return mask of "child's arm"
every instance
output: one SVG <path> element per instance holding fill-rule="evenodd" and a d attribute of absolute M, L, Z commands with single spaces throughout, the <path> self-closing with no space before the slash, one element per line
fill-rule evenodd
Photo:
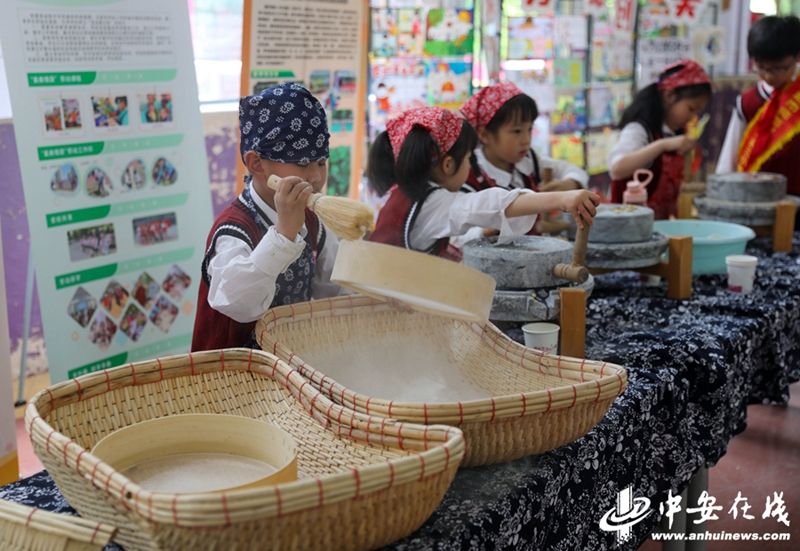
<path fill-rule="evenodd" d="M 539 192 L 564 191 L 586 189 L 588 184 L 589 176 L 584 170 L 566 161 L 553 159 L 545 156 L 537 156 L 539 161 L 540 172 L 547 168 L 552 169 L 552 181 L 538 185 Z"/>
<path fill-rule="evenodd" d="M 619 158 L 610 169 L 611 178 L 619 180 L 627 178 L 633 175 L 636 170 L 647 167 L 658 157 L 664 153 L 672 151 L 677 151 L 684 153 L 692 150 L 696 146 L 696 141 L 685 135 L 678 135 L 670 137 L 658 139 L 641 148 L 626 154 Z"/>
<path fill-rule="evenodd" d="M 597 194 L 584 190 L 519 195 L 505 210 L 505 217 L 510 218 L 535 214 L 540 214 L 556 210 L 567 212 L 573 215 L 579 228 L 583 228 L 583 223 L 581 219 L 585 220 L 589 225 L 593 225 L 593 217 L 596 213 L 596 206 L 600 204 L 600 198 Z"/>

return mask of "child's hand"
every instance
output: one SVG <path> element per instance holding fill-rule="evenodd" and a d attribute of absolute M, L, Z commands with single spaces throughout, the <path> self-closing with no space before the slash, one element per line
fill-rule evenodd
<path fill-rule="evenodd" d="M 563 192 L 565 200 L 561 210 L 568 212 L 575 218 L 578 228 L 584 229 L 583 220 L 590 226 L 593 225 L 593 218 L 596 213 L 596 206 L 600 204 L 600 197 L 596 194 L 587 190 Z"/>
<path fill-rule="evenodd" d="M 275 194 L 275 204 L 278 215 L 278 221 L 275 226 L 276 231 L 293 242 L 305 221 L 305 210 L 307 201 L 313 190 L 311 184 L 294 175 L 281 179 L 279 187 Z"/>
<path fill-rule="evenodd" d="M 665 152 L 674 151 L 678 151 L 681 153 L 687 153 L 696 147 L 697 141 L 685 135 L 679 135 L 673 137 L 661 139 Z"/>
<path fill-rule="evenodd" d="M 581 189 L 580 184 L 574 180 L 570 179 L 562 179 L 560 180 L 553 180 L 538 186 L 538 191 L 542 192 L 561 191 L 567 191 Z"/>

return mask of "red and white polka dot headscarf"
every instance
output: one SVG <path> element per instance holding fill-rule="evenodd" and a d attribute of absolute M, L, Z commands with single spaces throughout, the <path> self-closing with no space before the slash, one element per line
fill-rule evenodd
<path fill-rule="evenodd" d="M 411 130 L 416 126 L 420 126 L 428 130 L 442 155 L 448 152 L 456 142 L 461 132 L 463 120 L 451 111 L 437 107 L 424 107 L 410 110 L 388 121 L 386 126 L 396 161 L 404 141 Z"/>
<path fill-rule="evenodd" d="M 504 82 L 491 85 L 476 92 L 461 108 L 461 112 L 476 130 L 481 127 L 485 127 L 492 119 L 500 108 L 508 101 L 514 97 L 523 93 L 517 86 L 510 82 Z"/>
<path fill-rule="evenodd" d="M 669 70 L 678 67 L 682 68 L 657 81 L 658 90 L 663 91 L 670 90 L 686 86 L 706 83 L 711 85 L 711 81 L 704 69 L 695 61 L 688 59 L 684 59 L 663 68 L 661 74 Z"/>

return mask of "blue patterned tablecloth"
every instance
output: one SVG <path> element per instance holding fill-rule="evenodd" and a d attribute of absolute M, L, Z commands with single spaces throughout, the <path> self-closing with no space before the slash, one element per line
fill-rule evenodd
<path fill-rule="evenodd" d="M 629 385 L 604 418 L 587 436 L 551 452 L 505 464 L 460 470 L 440 506 L 418 531 L 384 549 L 399 550 L 474 550 L 503 549 L 572 550 L 637 549 L 659 521 L 658 504 L 665 502 L 669 490 L 679 494 L 701 466 L 712 466 L 726 453 L 728 442 L 746 428 L 748 403 L 785 403 L 789 397 L 789 384 L 800 379 L 800 233 L 795 234 L 793 253 L 771 253 L 771 239 L 759 238 L 749 244 L 748 253 L 760 257 L 753 294 L 737 296 L 726 291 L 726 276 L 695 276 L 693 297 L 685 302 L 666 299 L 666 286 L 645 287 L 631 271 L 597 277 L 595 290 L 587 305 L 587 358 L 625 365 L 629 370 Z M 635 497 L 649 498 L 654 512 L 634 526 L 628 542 L 618 543 L 616 533 L 599 529 L 600 517 L 616 506 L 618 491 L 631 486 Z M 44 472 L 0 489 L 0 497 L 49 510 L 72 513 L 48 475 Z M 507 332 L 521 343 L 522 332 L 512 327 Z M 112 543 L 106 551 L 120 549 Z"/>

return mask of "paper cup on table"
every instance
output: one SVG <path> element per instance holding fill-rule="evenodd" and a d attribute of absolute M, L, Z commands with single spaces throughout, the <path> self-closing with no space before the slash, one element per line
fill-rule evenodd
<path fill-rule="evenodd" d="M 728 281 L 728 290 L 735 293 L 748 294 L 752 291 L 756 268 L 758 261 L 757 257 L 746 255 L 731 255 L 726 257 L 726 261 Z"/>
<path fill-rule="evenodd" d="M 559 333 L 560 328 L 557 324 L 542 322 L 525 324 L 521 327 L 524 334 L 525 346 L 529 348 L 540 350 L 547 354 L 556 354 L 558 349 Z"/>

